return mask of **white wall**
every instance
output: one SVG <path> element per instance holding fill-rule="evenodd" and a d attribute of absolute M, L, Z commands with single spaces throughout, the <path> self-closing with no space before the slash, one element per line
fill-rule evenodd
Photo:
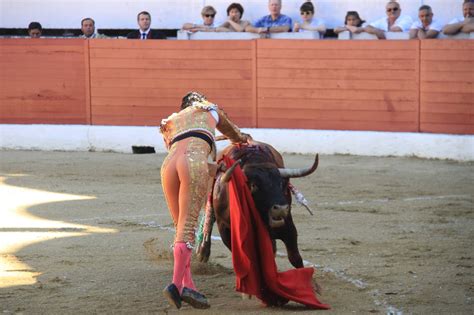
<path fill-rule="evenodd" d="M 152 27 L 164 29 L 179 29 L 184 22 L 200 21 L 200 10 L 205 5 L 212 5 L 218 10 L 217 21 L 225 20 L 227 6 L 234 1 L 242 4 L 245 10 L 244 18 L 253 21 L 262 16 L 268 14 L 267 0 L 104 0 L 0 0 L 0 28 L 26 28 L 30 21 L 39 21 L 46 28 L 80 28 L 80 20 L 85 17 L 91 17 L 95 19 L 97 29 L 105 28 L 120 29 L 136 27 L 136 14 L 144 9 L 152 14 Z M 316 16 L 323 18 L 330 29 L 343 23 L 345 13 L 349 10 L 357 10 L 363 19 L 369 22 L 385 15 L 385 5 L 388 0 L 312 0 L 316 7 Z M 431 5 L 437 18 L 445 24 L 457 16 L 462 16 L 462 0 L 399 0 L 402 7 L 402 12 L 416 18 L 419 6 L 423 4 Z M 294 19 L 299 19 L 299 7 L 305 0 L 283 0 L 283 6 L 282 13 L 289 15 Z"/>
<path fill-rule="evenodd" d="M 309 154 L 317 153 L 324 154 L 344 154 L 368 156 L 414 156 L 424 158 L 451 159 L 461 161 L 474 161 L 474 135 L 456 135 L 421 133 L 357 131 L 307 130 L 295 129 L 242 129 L 252 135 L 255 140 L 266 142 L 273 145 L 279 152 Z M 158 127 L 97 126 L 79 125 L 4 125 L 0 124 L 0 149 L 17 150 L 50 150 L 73 151 L 107 151 L 131 153 L 133 145 L 154 147 L 157 152 L 166 152 Z M 221 149 L 228 144 L 228 141 L 219 141 L 217 147 Z"/>

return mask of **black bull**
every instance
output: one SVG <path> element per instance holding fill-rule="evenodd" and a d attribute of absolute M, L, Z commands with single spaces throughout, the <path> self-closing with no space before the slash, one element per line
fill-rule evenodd
<path fill-rule="evenodd" d="M 250 145 L 230 145 L 221 152 L 220 156 L 225 154 L 235 160 L 241 160 L 240 164 L 248 180 L 247 184 L 251 192 L 257 209 L 268 229 L 272 240 L 274 254 L 276 250 L 276 239 L 282 240 L 286 247 L 290 263 L 297 268 L 303 267 L 303 262 L 297 246 L 297 231 L 291 215 L 291 205 L 292 199 L 289 184 L 289 178 L 306 176 L 314 172 L 318 165 L 318 155 L 316 155 L 313 165 L 305 169 L 285 169 L 282 156 L 271 146 L 262 142 L 252 141 Z M 203 239 L 197 249 L 198 259 L 202 262 L 207 262 L 210 254 L 212 226 L 216 220 L 223 243 L 231 250 L 230 216 L 229 209 L 228 183 L 233 169 L 231 167 L 227 172 L 218 174 L 213 187 L 212 198 L 212 210 L 205 223 Z"/>

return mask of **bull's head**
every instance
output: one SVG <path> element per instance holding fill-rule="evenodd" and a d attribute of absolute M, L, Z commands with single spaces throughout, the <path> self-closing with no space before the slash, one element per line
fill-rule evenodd
<path fill-rule="evenodd" d="M 244 166 L 244 173 L 246 174 L 248 181 L 248 185 L 252 194 L 255 204 L 261 215 L 265 223 L 266 221 L 271 228 L 276 228 L 284 225 L 284 220 L 288 215 L 290 210 L 291 198 L 288 192 L 288 178 L 283 178 L 275 165 L 250 165 L 252 164 Z"/>
<path fill-rule="evenodd" d="M 263 220 L 272 228 L 277 228 L 285 224 L 285 220 L 290 213 L 291 197 L 288 187 L 289 182 L 289 178 L 300 177 L 306 176 L 314 172 L 317 168 L 319 159 L 317 154 L 315 160 L 312 166 L 308 168 L 295 169 L 281 168 L 277 168 L 276 164 L 272 162 L 264 163 L 252 163 L 249 161 L 244 161 L 243 170 L 247 178 L 248 186 L 252 194 L 255 204 L 261 215 Z M 236 162 L 221 178 L 221 184 L 224 184 L 230 180 L 232 171 L 237 166 Z"/>

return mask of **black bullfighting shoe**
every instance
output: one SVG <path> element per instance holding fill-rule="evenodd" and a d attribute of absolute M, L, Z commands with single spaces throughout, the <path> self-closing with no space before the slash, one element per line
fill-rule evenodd
<path fill-rule="evenodd" d="M 181 296 L 182 300 L 189 304 L 195 308 L 201 309 L 205 309 L 210 308 L 210 305 L 206 297 L 202 294 L 192 289 L 185 287 L 184 286 Z"/>
<path fill-rule="evenodd" d="M 180 296 L 178 288 L 172 283 L 163 289 L 163 294 L 167 299 L 170 304 L 175 306 L 178 309 L 180 309 L 182 304 L 181 301 L 181 296 Z"/>

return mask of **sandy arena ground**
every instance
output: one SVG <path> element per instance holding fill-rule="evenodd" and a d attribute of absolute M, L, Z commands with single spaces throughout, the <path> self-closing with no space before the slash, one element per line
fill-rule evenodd
<path fill-rule="evenodd" d="M 293 302 L 282 308 L 264 308 L 257 299 L 243 300 L 235 290 L 230 252 L 217 240 L 213 244 L 210 264 L 193 266 L 197 287 L 210 298 L 211 310 L 201 311 L 186 305 L 179 312 L 214 314 L 299 314 L 320 313 L 337 314 L 366 313 L 419 314 L 472 314 L 474 310 L 474 244 L 474 212 L 473 208 L 474 170 L 472 163 L 404 158 L 384 158 L 341 156 L 320 156 L 320 168 L 310 177 L 292 180 L 312 204 L 316 214 L 312 217 L 301 206 L 293 205 L 293 216 L 299 232 L 299 246 L 304 260 L 317 266 L 315 277 L 324 290 L 319 299 L 333 307 L 330 311 L 308 310 Z M 78 153 L 62 152 L 0 151 L 0 253 L 0 312 L 32 314 L 156 314 L 177 312 L 162 298 L 161 289 L 171 281 L 172 262 L 169 249 L 173 237 L 171 220 L 161 190 L 159 169 L 164 157 L 160 154 L 141 155 L 86 152 Z M 309 166 L 313 157 L 306 155 L 284 155 L 287 167 Z M 277 262 L 281 271 L 289 267 L 283 245 L 279 243 Z"/>

